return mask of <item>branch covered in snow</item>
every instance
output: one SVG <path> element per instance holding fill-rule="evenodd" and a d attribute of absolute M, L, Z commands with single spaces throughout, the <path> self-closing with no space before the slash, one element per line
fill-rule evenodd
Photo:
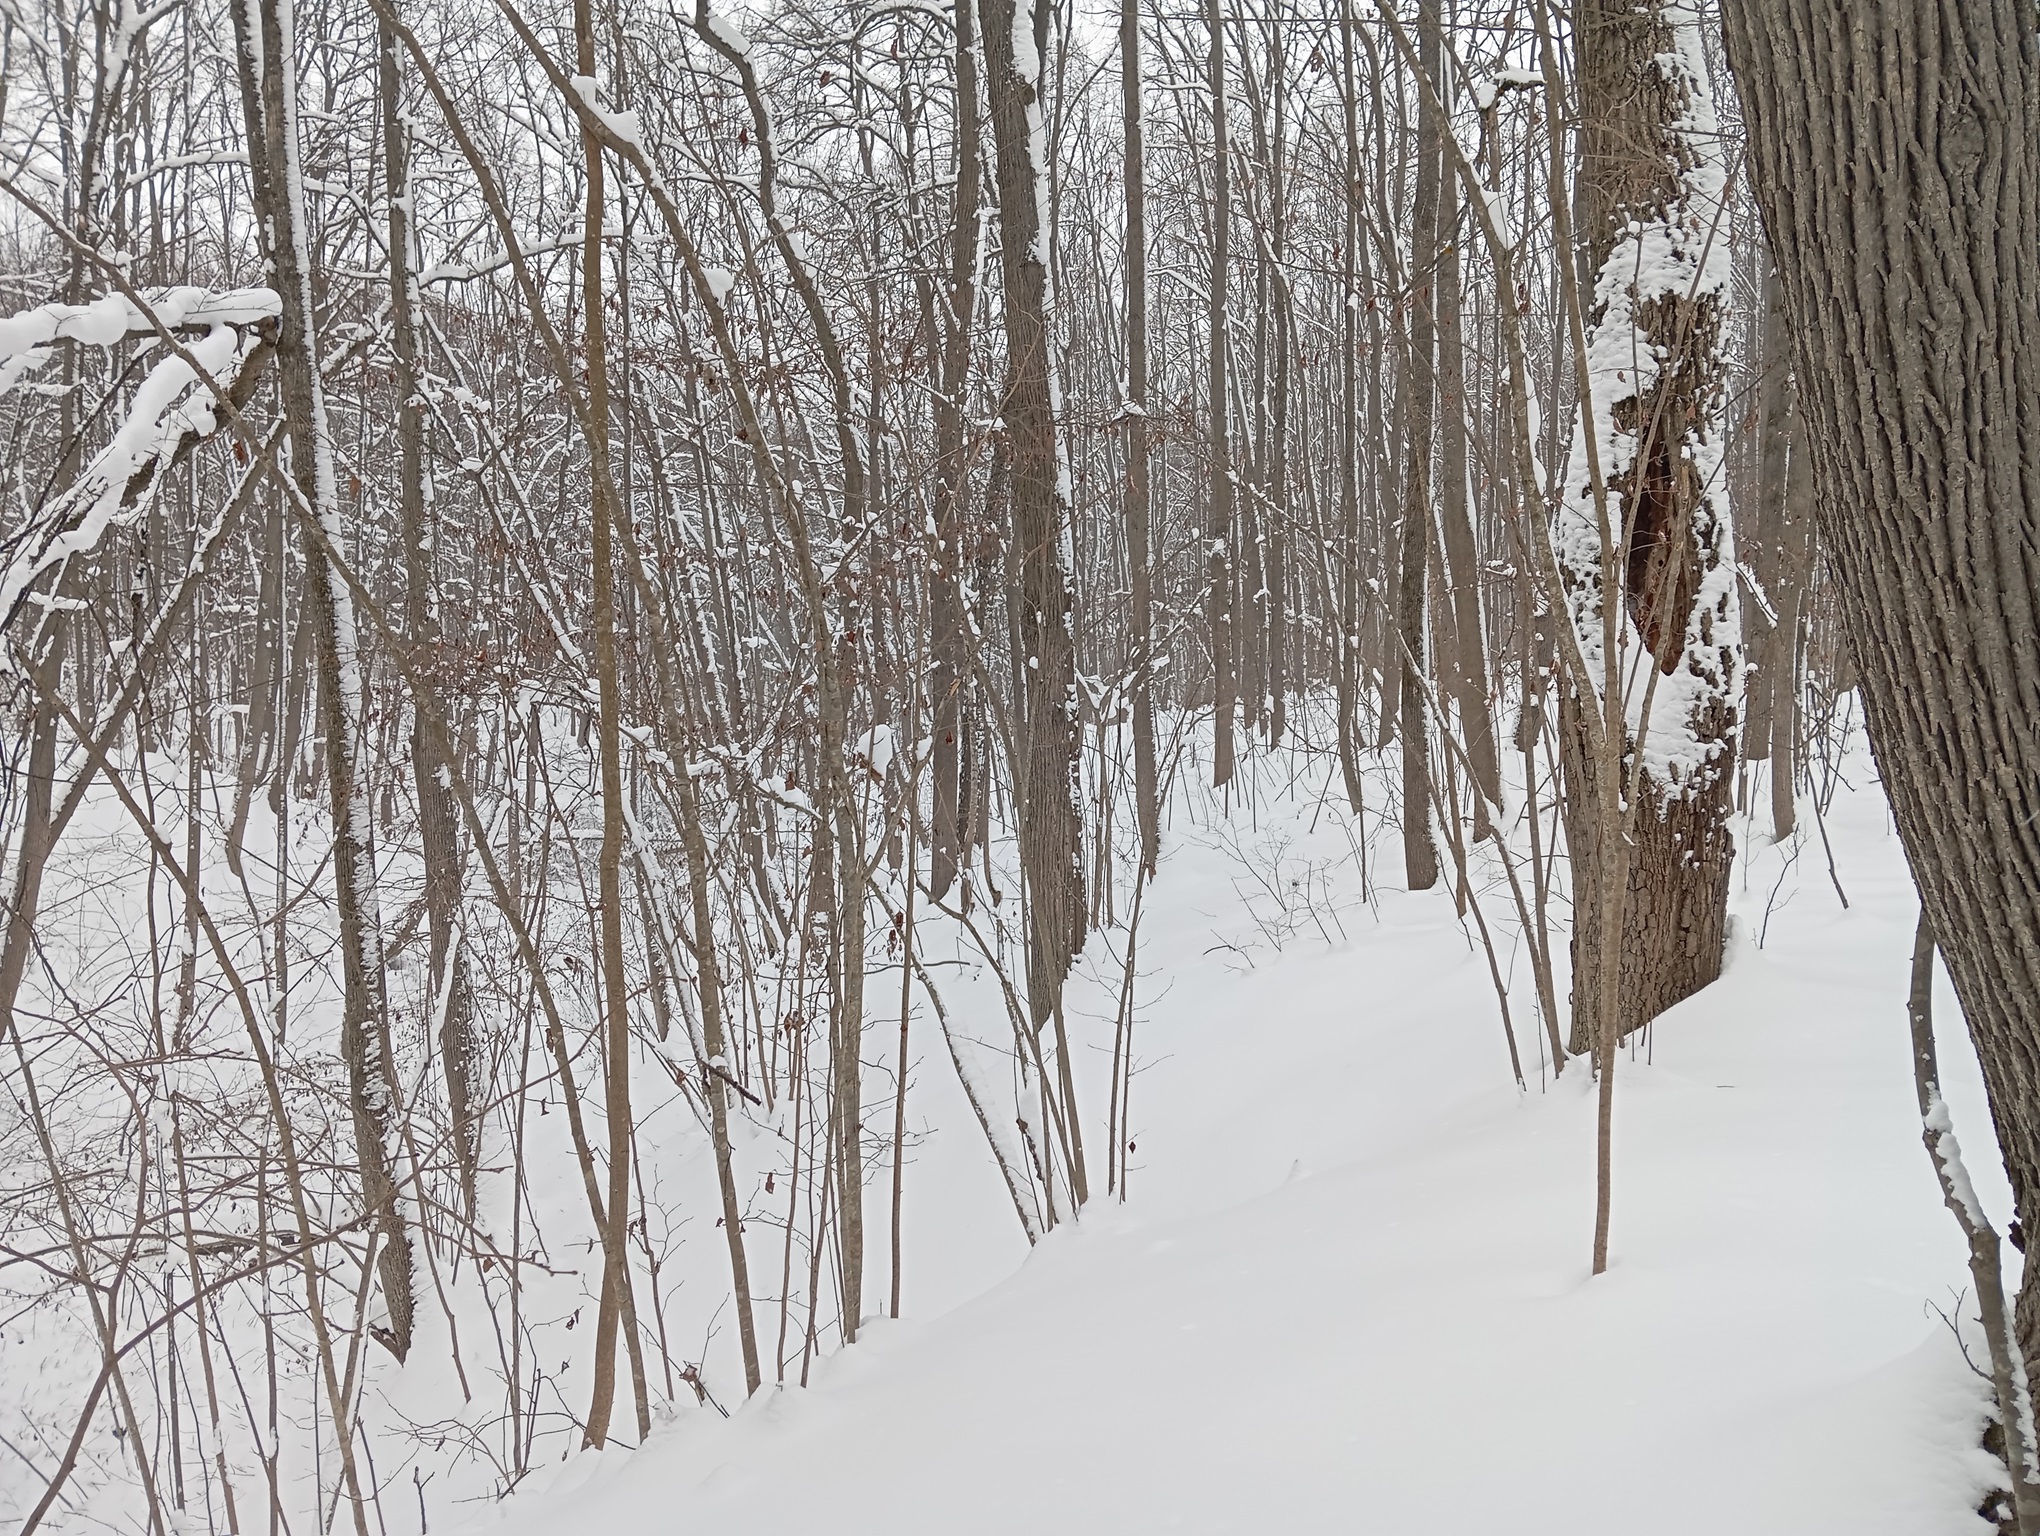
<path fill-rule="evenodd" d="M 216 386 L 228 390 L 260 341 L 247 327 L 275 318 L 280 309 L 275 293 L 263 288 L 214 294 L 195 288 L 176 288 L 148 295 L 149 304 L 165 327 L 206 326 L 205 334 L 184 350 L 189 354 L 161 356 L 134 392 L 125 417 L 108 442 L 67 487 L 34 512 L 27 526 L 13 535 L 10 558 L 0 573 L 0 623 L 11 623 L 35 582 L 73 557 L 93 553 L 116 522 L 132 516 L 159 469 L 188 437 L 207 437 L 218 427 Z M 33 365 L 52 340 L 65 339 L 111 347 L 131 334 L 154 333 L 157 323 L 124 297 L 115 294 L 86 305 L 47 305 L 0 321 L 0 352 L 12 347 L 8 363 Z M 0 383 L 9 376 L 0 364 Z"/>
<path fill-rule="evenodd" d="M 214 292 L 199 287 L 181 286 L 146 291 L 143 296 L 156 317 L 152 318 L 122 294 L 110 294 L 82 305 L 50 303 L 0 319 L 0 364 L 63 339 L 100 347 L 112 347 L 132 335 L 155 333 L 157 318 L 166 329 L 208 329 L 218 326 L 252 326 L 276 319 L 282 310 L 276 293 L 265 287 Z"/>

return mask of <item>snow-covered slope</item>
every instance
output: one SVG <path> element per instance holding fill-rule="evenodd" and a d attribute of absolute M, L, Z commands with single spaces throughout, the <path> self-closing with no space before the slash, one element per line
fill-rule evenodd
<path fill-rule="evenodd" d="M 1345 834 L 1307 799 L 1236 812 L 1224 844 L 1180 827 L 1142 928 L 1130 1201 L 1101 1199 L 980 1294 L 959 1299 L 1012 1265 L 1018 1239 L 987 1217 L 981 1244 L 933 1228 L 964 1210 L 969 1137 L 939 1083 L 947 1061 L 918 1053 L 919 1113 L 936 1120 L 908 1177 L 907 1315 L 822 1363 L 808 1390 L 770 1388 L 724 1421 L 705 1408 L 667 1419 L 641 1450 L 574 1457 L 478 1520 L 506 1536 L 694 1530 L 905 1535 L 997 1532 L 1796 1533 L 1981 1536 L 1975 1508 L 1994 1474 L 1976 1444 L 1987 1399 L 1947 1323 L 1967 1282 L 1961 1246 L 1918 1141 L 1903 1006 L 1913 907 L 1902 857 L 1873 788 L 1838 797 L 1829 817 L 1846 912 L 1809 837 L 1792 864 L 1759 833 L 1739 872 L 1734 950 L 1723 981 L 1664 1018 L 1618 1073 L 1613 1270 L 1589 1279 L 1594 1105 L 1584 1071 L 1540 1075 L 1526 973 L 1514 988 L 1529 1090 L 1514 1088 L 1486 962 L 1455 921 L 1449 894 L 1381 892 L 1362 904 Z M 1973 1062 L 1944 982 L 1938 1004 L 1950 1100 L 1975 1165 L 1995 1165 Z M 1094 990 L 1073 1004 L 1108 1041 L 1117 966 L 1094 946 Z M 949 1250 L 944 1270 L 916 1270 L 917 1253 Z M 2008 1199 L 1996 1181 L 1983 1197 L 2002 1222 Z M 1086 1091 L 1103 1104 L 1103 1048 Z"/>

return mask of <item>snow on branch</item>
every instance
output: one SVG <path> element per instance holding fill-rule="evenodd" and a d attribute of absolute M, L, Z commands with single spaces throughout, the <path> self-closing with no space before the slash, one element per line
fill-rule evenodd
<path fill-rule="evenodd" d="M 157 318 L 168 329 L 255 325 L 279 317 L 282 305 L 274 292 L 266 288 L 237 289 L 220 293 L 189 286 L 149 290 L 144 296 L 155 317 L 151 318 L 122 294 L 110 294 L 82 305 L 50 303 L 0 319 L 0 365 L 62 339 L 109 348 L 134 334 L 155 334 Z"/>
<path fill-rule="evenodd" d="M 71 558 L 95 551 L 109 529 L 143 503 L 144 476 L 163 465 L 188 436 L 206 437 L 217 428 L 215 387 L 229 388 L 258 341 L 248 327 L 279 315 L 280 303 L 270 289 L 247 289 L 215 294 L 199 288 L 175 288 L 148 294 L 153 319 L 122 296 L 111 295 L 84 305 L 50 304 L 0 320 L 0 385 L 8 383 L 48 355 L 49 343 L 65 339 L 106 348 L 131 335 L 156 332 L 156 319 L 169 328 L 207 327 L 182 353 L 162 355 L 134 391 L 124 420 L 73 482 L 33 515 L 28 525 L 13 536 L 11 556 L 0 572 L 0 622 L 11 622 L 36 581 Z"/>

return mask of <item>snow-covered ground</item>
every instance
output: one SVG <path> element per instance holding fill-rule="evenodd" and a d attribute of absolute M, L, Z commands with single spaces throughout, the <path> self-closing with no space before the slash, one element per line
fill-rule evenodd
<path fill-rule="evenodd" d="M 1360 891 L 1351 838 L 1312 785 L 1236 808 L 1223 836 L 1179 823 L 1141 928 L 1129 1201 L 1099 1197 L 1081 1219 L 1027 1253 L 938 1043 L 916 1046 L 912 1121 L 927 1131 L 907 1172 L 905 1314 L 819 1364 L 808 1389 L 770 1387 L 724 1421 L 709 1407 L 669 1414 L 642 1448 L 576 1456 L 533 1478 L 497 1509 L 462 1513 L 502 1536 L 646 1536 L 674 1529 L 902 1535 L 1005 1532 L 1757 1533 L 1976 1536 L 1993 1465 L 1976 1447 L 1988 1396 L 1946 1321 L 1967 1309 L 1964 1252 L 1919 1142 L 1903 1010 L 1914 906 L 1901 852 L 1861 757 L 1827 817 L 1845 911 L 1810 825 L 1792 862 L 1761 833 L 1743 838 L 1732 953 L 1723 981 L 1662 1019 L 1617 1074 L 1613 1269 L 1590 1279 L 1594 1113 L 1585 1071 L 1543 1071 L 1525 961 L 1511 976 L 1529 1089 L 1515 1089 L 1485 957 L 1456 921 L 1448 892 Z M 1936 999 L 1949 1101 L 1993 1215 L 2009 1212 L 1971 1054 L 1944 979 Z M 1080 1094 L 1100 1136 L 1121 934 L 1096 936 L 1071 1010 L 1088 1036 Z M 885 1295 L 881 1247 L 866 1294 Z"/>

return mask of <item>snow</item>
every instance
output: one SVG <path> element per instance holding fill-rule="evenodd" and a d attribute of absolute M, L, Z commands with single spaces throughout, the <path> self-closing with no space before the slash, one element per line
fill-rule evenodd
<path fill-rule="evenodd" d="M 812 814 L 814 810 L 813 804 L 804 791 L 789 783 L 784 778 L 768 775 L 757 778 L 756 786 L 760 792 L 775 801 L 797 811 Z"/>
<path fill-rule="evenodd" d="M 39 346 L 29 346 L 0 362 L 0 395 L 6 394 L 18 382 L 40 368 L 51 359 L 53 353 L 51 349 Z"/>
<path fill-rule="evenodd" d="M 750 40 L 740 29 L 722 17 L 711 14 L 705 18 L 705 25 L 714 38 L 739 58 L 748 59 L 750 50 Z"/>
<path fill-rule="evenodd" d="M 0 615 L 11 615 L 34 582 L 72 557 L 93 552 L 116 521 L 136 511 L 125 503 L 128 486 L 140 471 L 171 453 L 187 434 L 208 435 L 215 425 L 213 392 L 192 367 L 193 362 L 222 387 L 231 382 L 237 362 L 244 352 L 241 333 L 223 320 L 185 349 L 192 361 L 174 352 L 161 357 L 133 393 L 125 420 L 68 491 L 40 518 L 39 541 L 17 554 L 0 572 Z M 98 319 L 84 329 L 62 332 L 82 340 L 101 333 Z"/>
<path fill-rule="evenodd" d="M 1936 1090 L 1931 1095 L 1926 1113 L 1923 1117 L 1924 1128 L 1932 1136 L 1935 1153 L 1942 1159 L 1948 1187 L 1973 1225 L 1980 1228 L 1990 1225 L 1971 1179 L 1953 1128 L 1952 1118 L 1945 1100 Z"/>
<path fill-rule="evenodd" d="M 1045 116 L 1041 99 L 1043 88 L 1043 63 L 1036 45 L 1036 14 L 1042 0 L 1014 0 L 1011 28 L 1015 75 L 1024 88 L 1027 173 L 1035 196 L 1035 226 L 1027 258 L 1046 269 L 1050 266 L 1047 253 L 1051 222 L 1048 189 L 1048 151 Z"/>
<path fill-rule="evenodd" d="M 1485 113 L 1505 89 L 1534 89 L 1543 85 L 1542 71 L 1510 67 L 1496 70 L 1492 75 L 1475 79 L 1473 83 L 1473 98 L 1477 110 Z"/>
<path fill-rule="evenodd" d="M 896 745 L 892 727 L 880 723 L 861 736 L 853 750 L 855 758 L 863 761 L 874 778 L 881 779 L 885 777 L 894 758 Z"/>
<path fill-rule="evenodd" d="M 997 1207 L 996 1174 L 919 1014 L 912 1112 L 930 1128 L 907 1175 L 905 1321 L 867 1321 L 860 1344 L 822 1361 L 809 1389 L 770 1387 L 726 1420 L 691 1405 L 670 1411 L 643 1449 L 572 1456 L 462 1528 L 513 1536 L 580 1530 L 643 1536 L 688 1524 L 758 1533 L 1360 1531 L 1625 1536 L 1639 1527 L 1694 1536 L 1985 1536 L 1973 1509 L 1996 1476 L 1977 1444 L 1987 1398 L 1937 1311 L 1957 1312 L 1966 1256 L 1918 1138 L 1905 1003 L 1913 897 L 1876 789 L 1840 795 L 1826 817 L 1852 905 L 1843 910 L 1815 856 L 1744 833 L 1731 960 L 1721 982 L 1664 1017 L 1617 1071 L 1613 1269 L 1589 1278 L 1594 1098 L 1580 1066 L 1513 1088 L 1484 960 L 1455 922 L 1448 893 L 1360 892 L 1345 818 L 1250 759 L 1235 820 L 1221 824 L 1193 791 L 1178 796 L 1139 940 L 1130 1202 L 1105 1199 L 1030 1251 Z M 1086 1104 L 1100 1109 L 1125 934 L 1107 930 L 1070 988 Z M 1956 1008 L 1943 998 L 1950 1117 L 1977 1138 L 1990 1133 Z M 960 1034 L 999 1038 L 986 979 L 942 983 Z M 968 945 L 939 934 L 927 958 L 960 964 Z M 1981 1204 L 2006 1203 L 1991 1157 Z"/>
<path fill-rule="evenodd" d="M 621 143 L 642 152 L 645 148 L 640 119 L 635 111 L 612 112 L 602 108 L 597 81 L 587 75 L 573 75 L 569 82 L 582 104 L 604 127 L 608 134 Z M 621 235 L 621 228 L 612 231 L 605 227 L 604 235 Z"/>
<path fill-rule="evenodd" d="M 99 347 L 114 346 L 131 334 L 155 332 L 154 321 L 122 294 L 110 294 L 82 305 L 49 303 L 0 319 L 0 364 L 64 338 Z M 280 299 L 268 288 L 240 289 L 217 293 L 196 287 L 185 286 L 145 291 L 141 297 L 166 328 L 256 324 L 280 315 Z"/>
<path fill-rule="evenodd" d="M 1618 424 L 1618 407 L 1628 400 L 1650 400 L 1664 362 L 1641 334 L 1638 309 L 1653 299 L 1728 296 L 1733 275 L 1726 212 L 1728 170 L 1709 86 L 1700 13 L 1688 0 L 1670 0 L 1662 10 L 1677 47 L 1654 64 L 1683 97 L 1687 108 L 1675 130 L 1692 157 L 1666 216 L 1631 221 L 1598 273 L 1588 312 L 1600 315 L 1587 340 L 1588 410 L 1610 528 L 1619 528 L 1625 512 L 1614 485 L 1633 464 L 1648 432 L 1671 430 L 1653 419 L 1627 427 Z M 1724 477 L 1724 432 L 1718 400 L 1700 430 L 1683 436 L 1676 449 L 1704 491 L 1693 513 L 1690 538 L 1714 553 L 1698 584 L 1677 664 L 1669 674 L 1658 670 L 1625 603 L 1617 623 L 1624 715 L 1645 767 L 1669 795 L 1685 793 L 1721 761 L 1722 743 L 1694 729 L 1716 698 L 1738 703 L 1742 687 L 1737 559 Z M 1563 505 L 1553 523 L 1554 544 L 1569 584 L 1573 622 L 1595 691 L 1603 691 L 1604 648 L 1599 570 L 1603 543 L 1584 422 L 1575 421 Z"/>

